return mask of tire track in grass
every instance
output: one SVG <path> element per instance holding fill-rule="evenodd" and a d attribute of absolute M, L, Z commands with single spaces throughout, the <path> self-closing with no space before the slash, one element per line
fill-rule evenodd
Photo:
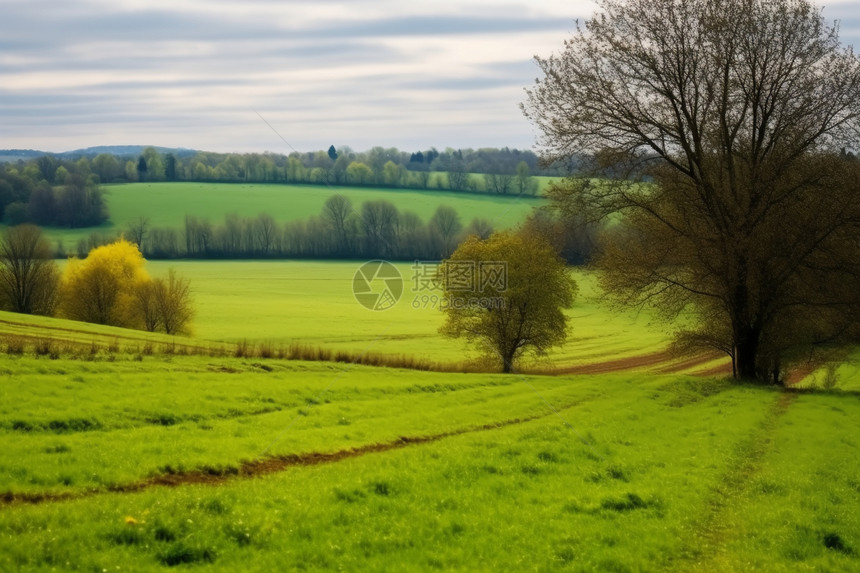
<path fill-rule="evenodd" d="M 730 362 L 728 362 L 693 372 L 692 375 L 701 377 L 724 376 L 728 376 L 732 375 L 732 366 Z"/>
<path fill-rule="evenodd" d="M 765 416 L 749 435 L 735 446 L 730 463 L 724 474 L 720 476 L 707 494 L 704 511 L 692 524 L 691 531 L 682 542 L 678 560 L 668 564 L 668 570 L 699 571 L 719 571 L 720 550 L 731 533 L 730 525 L 723 519 L 731 502 L 744 492 L 752 478 L 761 471 L 764 458 L 769 451 L 772 445 L 774 431 L 779 421 L 797 396 L 796 392 L 781 392 L 768 410 Z"/>
<path fill-rule="evenodd" d="M 32 505 L 77 500 L 110 493 L 134 493 L 157 487 L 178 487 L 190 485 L 203 485 L 218 486 L 234 480 L 254 478 L 287 471 L 292 468 L 314 466 L 333 463 L 377 453 L 385 452 L 438 441 L 452 437 L 494 430 L 555 416 L 559 412 L 575 407 L 591 399 L 586 397 L 558 407 L 551 411 L 523 418 L 515 418 L 487 424 L 456 429 L 441 433 L 417 436 L 402 436 L 390 442 L 378 442 L 332 452 L 312 452 L 274 456 L 239 462 L 239 467 L 204 467 L 193 470 L 157 475 L 135 482 L 73 492 L 53 493 L 22 493 L 8 492 L 0 493 L 0 507 L 27 504 Z"/>

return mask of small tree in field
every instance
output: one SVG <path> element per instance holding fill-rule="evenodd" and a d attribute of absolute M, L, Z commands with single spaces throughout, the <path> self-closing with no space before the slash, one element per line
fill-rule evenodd
<path fill-rule="evenodd" d="M 153 289 L 157 321 L 166 334 L 175 334 L 186 332 L 194 313 L 190 295 L 190 285 L 187 279 L 177 276 L 174 270 L 170 268 L 166 279 L 157 278 L 153 282 Z"/>
<path fill-rule="evenodd" d="M 564 263 L 545 239 L 532 232 L 496 232 L 484 241 L 473 235 L 457 248 L 450 258 L 441 264 L 437 278 L 444 291 L 445 322 L 440 331 L 447 336 L 463 337 L 481 347 L 487 355 L 497 357 L 504 373 L 511 372 L 516 362 L 527 352 L 542 356 L 550 348 L 564 343 L 567 332 L 567 318 L 561 309 L 572 306 L 577 288 Z"/>
<path fill-rule="evenodd" d="M 6 229 L 0 239 L 0 308 L 22 313 L 51 315 L 55 307 L 60 274 L 51 256 L 51 248 L 38 227 L 31 225 L 22 225 Z"/>

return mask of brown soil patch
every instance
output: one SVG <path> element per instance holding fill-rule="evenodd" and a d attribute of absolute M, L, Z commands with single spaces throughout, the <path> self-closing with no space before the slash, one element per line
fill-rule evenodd
<path fill-rule="evenodd" d="M 698 354 L 682 361 L 673 363 L 657 370 L 660 373 L 675 373 L 694 368 L 694 367 L 711 362 L 725 356 L 725 355 L 716 351 L 715 351 Z"/>
<path fill-rule="evenodd" d="M 807 364 L 803 364 L 793 370 L 786 376 L 785 383 L 786 386 L 792 386 L 800 382 L 815 371 L 817 367 Z"/>
<path fill-rule="evenodd" d="M 554 374 L 598 374 L 662 366 L 655 370 L 659 373 L 675 373 L 690 369 L 717 359 L 722 355 L 717 352 L 706 352 L 678 361 L 677 356 L 670 351 L 666 350 L 657 352 L 601 362 L 579 365 L 556 370 Z M 714 368 L 719 373 L 724 373 L 726 369 L 724 364 Z"/>
<path fill-rule="evenodd" d="M 597 374 L 628 370 L 647 367 L 671 361 L 673 357 L 672 353 L 668 351 L 660 351 L 660 352 L 628 357 L 626 358 L 602 362 L 581 365 L 560 369 L 555 372 L 558 374 Z"/>

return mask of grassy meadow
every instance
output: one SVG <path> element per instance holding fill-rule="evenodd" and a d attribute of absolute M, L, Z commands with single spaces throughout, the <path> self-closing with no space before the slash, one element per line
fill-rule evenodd
<path fill-rule="evenodd" d="M 475 217 L 488 219 L 497 230 L 515 226 L 537 205 L 542 202 L 540 198 L 457 192 L 438 190 L 415 190 L 315 185 L 195 183 L 186 182 L 172 183 L 154 183 L 138 183 L 103 186 L 110 215 L 109 221 L 100 227 L 83 229 L 46 229 L 46 234 L 55 242 L 62 239 L 67 249 L 73 249 L 78 240 L 86 237 L 95 230 L 101 233 L 120 233 L 127 229 L 129 223 L 143 217 L 148 218 L 152 226 L 183 229 L 186 215 L 208 219 L 214 223 L 221 223 L 227 214 L 233 213 L 245 217 L 255 217 L 262 213 L 271 214 L 279 224 L 319 215 L 326 200 L 335 193 L 348 196 L 357 210 L 365 201 L 386 200 L 391 202 L 401 211 L 412 211 L 426 222 L 440 205 L 450 205 L 456 209 L 465 226 Z"/>
<path fill-rule="evenodd" d="M 194 335 L 202 339 L 235 342 L 243 340 L 286 344 L 298 342 L 353 352 L 379 352 L 387 354 L 406 354 L 442 362 L 456 362 L 479 355 L 462 341 L 445 338 L 437 332 L 444 319 L 436 300 L 437 292 L 416 288 L 414 263 L 400 263 L 396 265 L 404 281 L 404 292 L 397 306 L 385 311 L 370 311 L 357 302 L 352 291 L 352 279 L 362 261 L 238 261 L 222 262 L 200 261 L 152 261 L 146 264 L 151 274 L 161 277 L 170 267 L 191 280 L 198 315 L 194 323 Z M 667 344 L 672 331 L 656 322 L 648 313 L 611 312 L 602 302 L 594 277 L 585 271 L 575 270 L 574 274 L 580 287 L 580 295 L 569 312 L 571 328 L 568 343 L 550 353 L 547 365 L 571 365 L 657 352 Z"/>
<path fill-rule="evenodd" d="M 712 363 L 663 358 L 655 363 L 633 361 L 615 370 L 565 374 L 564 366 L 603 365 L 661 350 L 669 337 L 645 316 L 612 313 L 601 304 L 592 276 L 577 271 L 582 295 L 570 312 L 574 328 L 570 342 L 550 359 L 558 375 L 427 372 L 335 362 L 312 362 L 236 356 L 236 332 L 258 341 L 300 341 L 364 352 L 375 349 L 463 359 L 464 345 L 438 337 L 438 311 L 401 305 L 384 312 L 367 311 L 351 298 L 352 262 L 182 262 L 179 270 L 193 279 L 200 313 L 194 337 L 172 337 L 56 319 L 0 313 L 0 528 L 0 571 L 162 571 L 179 566 L 210 571 L 332 570 L 361 571 L 617 571 L 860 570 L 860 480 L 856 419 L 860 413 L 860 377 L 850 365 L 842 366 L 838 390 L 779 391 L 701 374 Z M 164 271 L 168 263 L 149 264 L 154 275 Z M 49 342 L 59 350 L 40 351 Z"/>
<path fill-rule="evenodd" d="M 860 541 L 860 459 L 855 429 L 860 406 L 857 393 L 791 393 L 690 376 L 628 372 L 590 376 L 517 376 L 433 373 L 333 364 L 184 356 L 84 360 L 36 358 L 26 355 L 3 360 L 0 412 L 0 571 L 147 571 L 187 565 L 213 571 L 330 570 L 361 571 L 619 571 L 858 570 Z"/>

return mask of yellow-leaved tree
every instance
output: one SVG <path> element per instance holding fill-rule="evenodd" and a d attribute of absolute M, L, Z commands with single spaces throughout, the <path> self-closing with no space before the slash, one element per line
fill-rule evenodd
<path fill-rule="evenodd" d="M 64 317 L 87 322 L 153 331 L 162 329 L 170 335 L 186 331 L 193 314 L 188 280 L 176 276 L 172 269 L 167 280 L 152 279 L 144 268 L 146 261 L 135 244 L 121 238 L 114 242 L 91 250 L 86 259 L 70 259 L 63 275 L 61 284 L 59 314 Z"/>
<path fill-rule="evenodd" d="M 63 275 L 61 287 L 60 314 L 65 317 L 82 321 L 115 326 L 132 327 L 139 327 L 137 314 L 134 309 L 135 289 L 138 283 L 145 283 L 151 280 L 144 269 L 144 259 L 137 246 L 121 238 L 113 243 L 93 249 L 84 260 L 74 258 L 70 259 Z"/>

